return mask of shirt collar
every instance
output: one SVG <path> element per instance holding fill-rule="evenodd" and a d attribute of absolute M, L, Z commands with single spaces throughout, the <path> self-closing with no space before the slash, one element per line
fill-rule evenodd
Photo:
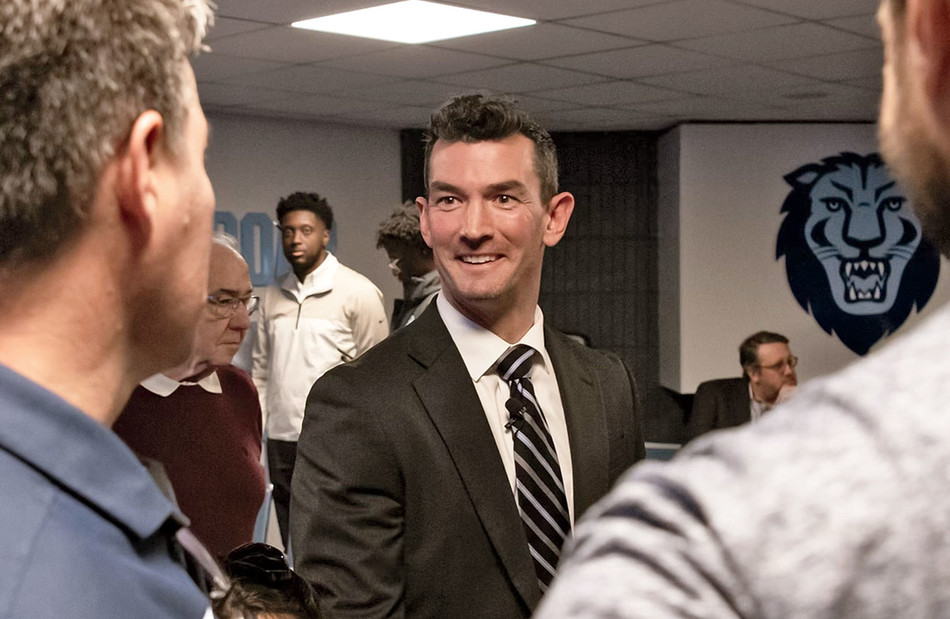
<path fill-rule="evenodd" d="M 541 353 L 541 361 L 546 367 L 550 367 L 550 359 L 544 345 L 543 314 L 539 306 L 535 308 L 534 323 L 525 335 L 515 344 L 510 344 L 495 334 L 470 320 L 459 312 L 441 293 L 436 299 L 437 309 L 459 352 L 472 380 L 476 381 L 482 376 L 493 371 L 496 364 L 504 354 L 516 344 L 527 344 Z"/>
<path fill-rule="evenodd" d="M 176 381 L 161 373 L 152 376 L 142 381 L 141 386 L 151 392 L 162 397 L 168 397 L 173 393 L 181 386 L 199 386 L 209 393 L 218 394 L 222 394 L 222 388 L 216 370 L 207 376 L 195 382 Z"/>
<path fill-rule="evenodd" d="M 320 265 L 306 276 L 302 283 L 292 271 L 286 275 L 280 287 L 295 295 L 300 301 L 310 295 L 327 293 L 332 290 L 336 273 L 339 267 L 339 260 L 328 250 L 326 256 Z"/>

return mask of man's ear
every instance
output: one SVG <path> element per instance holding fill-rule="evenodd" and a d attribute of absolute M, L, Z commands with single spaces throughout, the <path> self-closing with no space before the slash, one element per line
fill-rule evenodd
<path fill-rule="evenodd" d="M 924 94 L 928 98 L 938 122 L 943 125 L 943 131 L 950 133 L 950 3 L 946 0 L 908 0 L 906 9 L 907 31 L 909 48 L 920 55 L 914 59 L 920 64 L 910 63 L 914 70 L 920 70 Z"/>
<path fill-rule="evenodd" d="M 552 247 L 558 243 L 564 234 L 574 208 L 575 201 L 573 195 L 568 192 L 562 192 L 552 197 L 549 204 L 543 239 L 546 246 Z"/>
<path fill-rule="evenodd" d="M 161 158 L 165 155 L 164 150 L 165 128 L 162 116 L 153 109 L 141 114 L 134 122 L 124 149 L 117 155 L 118 167 L 116 195 L 122 221 L 139 246 L 144 245 L 150 236 L 154 224 L 153 219 L 157 209 L 159 184 L 157 168 Z"/>
<path fill-rule="evenodd" d="M 426 217 L 425 208 L 428 202 L 426 198 L 422 196 L 416 198 L 415 202 L 419 210 L 419 214 L 420 232 L 427 245 L 431 248 L 432 246 L 429 237 L 429 232 L 428 221 Z"/>

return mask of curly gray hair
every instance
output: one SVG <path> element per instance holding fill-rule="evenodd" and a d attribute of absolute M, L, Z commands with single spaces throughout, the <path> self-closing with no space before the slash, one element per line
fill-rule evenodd
<path fill-rule="evenodd" d="M 188 56 L 202 48 L 202 40 L 213 18 L 211 4 L 206 0 L 22 0 L 0 3 L 0 266 L 46 259 L 77 234 L 87 216 L 103 167 L 122 147 L 137 116 L 151 108 L 163 116 L 169 149 L 179 150 L 186 112 L 181 66 Z"/>

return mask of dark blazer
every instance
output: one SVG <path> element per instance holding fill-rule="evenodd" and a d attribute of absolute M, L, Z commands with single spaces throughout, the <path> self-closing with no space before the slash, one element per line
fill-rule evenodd
<path fill-rule="evenodd" d="M 750 421 L 751 417 L 750 407 L 751 405 L 748 382 L 744 377 L 706 381 L 700 384 L 695 394 L 690 415 L 686 425 L 686 441 L 713 430 L 737 426 Z"/>
<path fill-rule="evenodd" d="M 354 361 L 333 369 L 315 383 L 307 402 L 292 487 L 291 536 L 296 570 L 316 585 L 326 617 L 528 617 L 541 597 L 516 503 L 481 404 L 458 351 L 433 302 L 422 316 Z M 608 490 L 623 471 L 645 455 L 634 382 L 620 358 L 587 348 L 546 327 L 545 343 L 557 376 L 566 416 L 573 464 L 575 514 L 579 516 Z"/>

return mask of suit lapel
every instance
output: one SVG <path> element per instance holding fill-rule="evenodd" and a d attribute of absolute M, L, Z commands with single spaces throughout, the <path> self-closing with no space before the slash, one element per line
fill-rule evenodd
<path fill-rule="evenodd" d="M 736 426 L 751 421 L 751 398 L 749 392 L 749 384 L 743 379 L 739 379 L 731 384 L 728 393 L 729 403 L 727 411 L 730 417 L 729 422 L 730 426 Z"/>
<path fill-rule="evenodd" d="M 533 609 L 541 597 L 530 555 L 527 551 L 527 540 L 498 450 L 476 392 L 459 353 L 436 309 L 436 304 L 432 303 L 418 320 L 418 325 L 410 354 L 428 370 L 412 383 L 432 422 L 439 432 L 470 498 L 474 509 L 511 580 L 528 606 Z"/>
<path fill-rule="evenodd" d="M 575 518 L 580 515 L 607 491 L 609 484 L 608 458 L 609 448 L 607 437 L 606 417 L 596 383 L 589 371 L 569 348 L 560 334 L 545 328 L 545 344 L 553 364 L 564 409 L 570 445 L 573 477 Z"/>

